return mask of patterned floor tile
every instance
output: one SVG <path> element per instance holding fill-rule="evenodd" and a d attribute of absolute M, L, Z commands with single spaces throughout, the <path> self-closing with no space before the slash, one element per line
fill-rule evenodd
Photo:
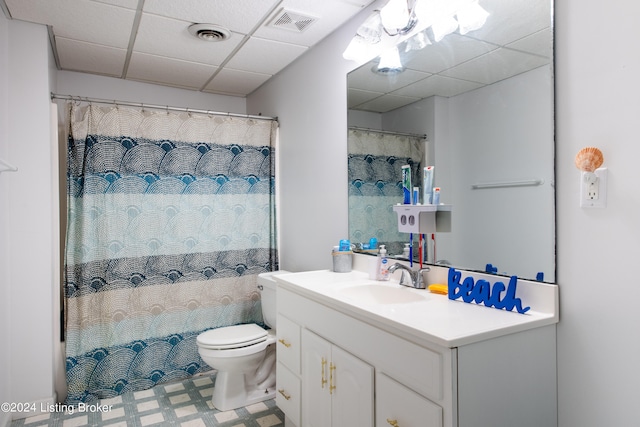
<path fill-rule="evenodd" d="M 145 427 L 170 425 L 184 427 L 275 427 L 284 425 L 284 416 L 273 400 L 261 402 L 231 411 L 219 411 L 212 406 L 211 398 L 216 375 L 207 375 L 173 383 L 160 385 L 148 390 L 126 393 L 120 396 L 99 401 L 100 406 L 109 410 L 54 412 L 41 414 L 33 417 L 12 421 L 10 427 L 69 427 L 82 426 L 117 427 L 136 426 Z"/>

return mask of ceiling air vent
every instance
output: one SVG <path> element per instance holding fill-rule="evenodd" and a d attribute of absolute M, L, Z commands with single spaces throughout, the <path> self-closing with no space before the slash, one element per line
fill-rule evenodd
<path fill-rule="evenodd" d="M 274 28 L 279 28 L 300 33 L 304 31 L 317 20 L 316 18 L 304 15 L 284 9 L 282 9 L 271 22 L 270 26 Z"/>
<path fill-rule="evenodd" d="M 191 24 L 188 29 L 191 34 L 196 37 L 202 40 L 207 41 L 215 42 L 227 40 L 230 36 L 230 32 L 226 29 L 212 24 Z"/>

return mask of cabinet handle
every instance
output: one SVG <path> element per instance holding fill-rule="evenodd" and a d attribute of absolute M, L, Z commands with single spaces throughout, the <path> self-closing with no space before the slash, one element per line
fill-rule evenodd
<path fill-rule="evenodd" d="M 291 347 L 291 343 L 288 342 L 284 339 L 279 339 L 278 341 L 287 348 Z"/>
<path fill-rule="evenodd" d="M 330 363 L 330 379 L 329 390 L 331 395 L 332 393 L 332 391 L 336 389 L 336 386 L 333 384 L 334 372 L 336 368 L 336 366 L 332 363 Z"/>
<path fill-rule="evenodd" d="M 290 400 L 291 398 L 292 397 L 283 390 L 285 389 L 279 389 L 278 391 L 286 400 Z"/>
<path fill-rule="evenodd" d="M 386 422 L 387 421 L 392 427 L 399 427 L 397 420 L 393 419 L 394 420 L 387 418 Z"/>
<path fill-rule="evenodd" d="M 325 374 L 325 370 L 327 362 L 327 360 L 323 357 L 321 360 L 322 373 L 321 376 L 321 388 L 325 388 L 324 387 L 327 382 Z"/>

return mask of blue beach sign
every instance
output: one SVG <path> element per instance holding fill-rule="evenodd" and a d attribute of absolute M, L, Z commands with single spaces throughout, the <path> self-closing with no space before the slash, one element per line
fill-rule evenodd
<path fill-rule="evenodd" d="M 489 281 L 482 279 L 476 281 L 471 277 L 466 277 L 461 283 L 462 273 L 450 267 L 448 275 L 448 299 L 455 300 L 461 297 L 464 302 L 482 304 L 489 307 L 511 311 L 515 308 L 519 314 L 525 314 L 531 307 L 522 307 L 522 301 L 516 297 L 517 276 L 511 276 L 508 286 L 506 288 L 503 282 L 495 282 L 492 286 Z"/>

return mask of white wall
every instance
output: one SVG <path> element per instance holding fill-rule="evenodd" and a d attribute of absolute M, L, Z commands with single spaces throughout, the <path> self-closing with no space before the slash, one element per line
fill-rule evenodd
<path fill-rule="evenodd" d="M 561 301 L 560 322 L 558 330 L 559 414 L 561 427 L 639 426 L 638 401 L 640 337 L 636 329 L 640 323 L 640 285 L 635 272 L 640 252 L 640 192 L 637 182 L 640 147 L 637 124 L 640 113 L 640 52 L 638 48 L 640 4 L 630 1 L 565 0 L 556 2 L 556 114 L 557 144 L 556 148 L 558 277 Z M 609 173 L 607 209 L 581 209 L 578 204 L 579 174 L 573 163 L 575 155 L 583 146 L 598 146 L 602 150 Z"/>
<path fill-rule="evenodd" d="M 640 52 L 636 46 L 640 31 L 634 20 L 640 13 L 640 5 L 627 1 L 567 0 L 556 3 L 556 106 L 557 276 L 561 297 L 560 323 L 558 329 L 559 427 L 633 426 L 639 422 L 635 409 L 640 372 L 636 364 L 640 348 L 640 338 L 635 331 L 640 320 L 637 302 L 640 298 L 640 287 L 630 271 L 636 263 L 640 238 L 640 193 L 634 181 L 640 154 L 636 124 L 640 115 Z M 344 74 L 350 69 L 339 57 L 354 31 L 339 31 L 303 57 L 284 73 L 257 91 L 248 101 L 249 111 L 279 116 L 282 126 L 281 149 L 284 184 L 282 190 L 283 265 L 289 269 L 328 268 L 328 248 L 341 236 L 347 233 L 347 198 L 340 186 L 346 187 L 345 131 L 346 87 Z M 578 206 L 579 174 L 572 161 L 576 152 L 585 145 L 597 145 L 603 150 L 609 171 L 609 206 L 602 210 L 583 210 Z"/>
<path fill-rule="evenodd" d="M 10 317 L 9 268 L 8 260 L 9 254 L 8 234 L 9 230 L 8 213 L 6 209 L 0 209 L 0 341 L 5 344 L 0 346 L 0 402 L 7 402 L 11 400 L 10 387 L 10 375 L 11 369 L 10 346 L 5 343 L 10 343 L 11 330 Z M 0 158 L 8 162 L 8 66 L 8 21 L 0 13 Z M 7 180 L 7 175 L 12 172 L 0 173 L 0 206 L 7 206 L 9 200 L 8 195 L 9 186 Z M 9 413 L 0 412 L 0 426 L 6 425 L 10 417 Z"/>
<path fill-rule="evenodd" d="M 3 184 L 2 217 L 4 236 L 2 240 L 3 284 L 2 292 L 6 294 L 8 322 L 2 325 L 8 329 L 8 337 L 1 347 L 8 351 L 9 369 L 5 384 L 9 390 L 6 402 L 53 402 L 53 319 L 52 292 L 54 280 L 53 273 L 53 230 L 51 218 L 53 214 L 52 175 L 50 140 L 50 113 L 48 99 L 50 87 L 48 41 L 46 28 L 17 21 L 6 21 L 8 47 L 3 65 L 2 83 L 8 85 L 6 95 L 7 107 L 2 106 L 6 124 L 4 157 L 19 168 L 18 172 L 2 174 L 0 178 Z"/>

